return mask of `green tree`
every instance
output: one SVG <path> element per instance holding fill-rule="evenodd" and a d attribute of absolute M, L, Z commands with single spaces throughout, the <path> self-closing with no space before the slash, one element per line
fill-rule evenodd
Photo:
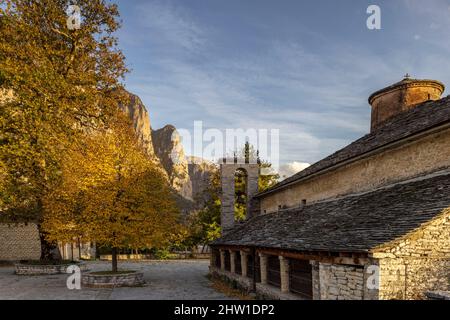
<path fill-rule="evenodd" d="M 205 191 L 206 195 L 204 195 L 200 198 L 207 199 L 203 209 L 193 213 L 189 220 L 189 231 L 186 240 L 192 245 L 203 244 L 207 244 L 220 237 L 221 233 L 220 217 L 221 215 L 221 191 L 220 170 L 215 170 L 211 175 L 208 187 Z M 245 193 L 246 187 L 246 179 L 245 172 L 241 171 L 237 171 L 235 177 L 235 219 L 240 220 L 245 219 L 246 213 L 246 197 Z M 236 155 L 236 157 L 250 161 L 257 161 L 261 168 L 270 168 L 271 164 L 264 160 L 259 159 L 258 152 L 247 142 Z M 278 180 L 278 174 L 272 175 L 260 176 L 258 182 L 260 191 L 266 190 L 275 184 Z"/>
<path fill-rule="evenodd" d="M 194 212 L 188 217 L 187 224 L 187 234 L 183 242 L 186 247 L 192 247 L 200 244 L 205 245 L 218 238 L 221 235 L 220 220 L 221 205 L 220 196 L 221 187 L 220 182 L 220 174 L 219 170 L 214 170 L 211 174 L 209 180 L 208 185 L 205 191 L 205 195 L 202 195 L 201 198 L 206 200 L 203 208 Z"/>
<path fill-rule="evenodd" d="M 237 170 L 235 174 L 235 219 L 240 220 L 244 220 L 247 214 L 247 206 L 246 208 L 247 200 L 246 192 L 247 186 L 247 176 L 245 171 L 241 170 Z M 237 153 L 237 158 L 249 163 L 258 163 L 261 171 L 263 169 L 271 168 L 272 164 L 266 160 L 259 159 L 259 151 L 254 148 L 255 147 L 248 142 L 246 142 L 244 146 Z M 279 176 L 278 174 L 273 174 L 271 175 L 260 175 L 258 181 L 258 190 L 261 192 L 267 190 L 278 182 Z"/>
<path fill-rule="evenodd" d="M 11 93 L 11 99 L 0 99 L 0 163 L 2 163 L 4 180 L 0 195 L 0 210 L 2 218 L 14 222 L 36 222 L 39 227 L 43 260 L 58 258 L 55 254 L 56 242 L 49 243 L 41 224 L 45 216 L 43 200 L 52 189 L 60 183 L 62 170 L 61 165 L 66 148 L 79 138 L 85 131 L 100 127 L 105 124 L 123 100 L 120 81 L 126 71 L 123 54 L 117 47 L 117 42 L 113 34 L 119 27 L 117 6 L 101 0 L 78 0 L 77 5 L 81 8 L 82 21 L 80 29 L 69 29 L 67 22 L 67 1 L 59 0 L 32 1 L 28 0 L 0 0 L 0 57 L 1 83 L 0 96 Z"/>

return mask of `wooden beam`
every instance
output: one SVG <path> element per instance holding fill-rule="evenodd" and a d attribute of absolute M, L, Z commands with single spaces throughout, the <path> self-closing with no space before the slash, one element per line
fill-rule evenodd
<path fill-rule="evenodd" d="M 298 252 L 288 251 L 277 249 L 257 249 L 258 252 L 267 254 L 272 255 L 282 256 L 288 258 L 302 260 L 313 260 L 318 261 L 324 263 L 341 264 L 352 265 L 363 265 L 369 262 L 367 255 L 358 253 L 350 254 L 350 257 L 342 257 L 330 255 L 326 252 Z"/>
<path fill-rule="evenodd" d="M 353 265 L 357 265 L 361 266 L 369 262 L 368 255 L 367 253 L 359 252 L 341 252 L 319 251 L 304 251 L 304 252 L 271 248 L 260 248 L 256 247 L 257 253 L 261 253 L 271 255 L 282 256 L 288 258 L 300 260 L 313 260 L 324 263 L 339 264 Z M 217 249 L 234 250 L 243 250 L 249 253 L 253 252 L 252 251 L 252 247 L 240 246 L 216 246 Z"/>

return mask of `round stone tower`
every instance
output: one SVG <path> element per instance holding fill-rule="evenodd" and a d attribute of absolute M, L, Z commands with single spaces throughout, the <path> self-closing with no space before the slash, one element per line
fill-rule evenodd
<path fill-rule="evenodd" d="M 394 116 L 400 113 L 408 110 L 412 108 L 417 104 L 431 100 L 439 100 L 446 87 L 441 82 L 434 80 L 427 80 L 413 79 L 407 74 L 403 80 L 385 88 L 375 92 L 369 98 L 369 103 L 372 107 L 371 124 L 371 130 L 373 131 L 382 126 L 385 121 Z"/>

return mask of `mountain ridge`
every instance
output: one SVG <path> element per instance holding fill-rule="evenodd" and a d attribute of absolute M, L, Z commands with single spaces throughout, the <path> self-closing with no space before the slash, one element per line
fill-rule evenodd
<path fill-rule="evenodd" d="M 182 211 L 188 212 L 197 208 L 199 204 L 194 202 L 194 199 L 205 199 L 204 192 L 208 186 L 212 172 L 217 169 L 216 165 L 209 161 L 198 157 L 186 156 L 180 137 L 177 132 L 175 126 L 168 124 L 161 128 L 156 130 L 152 130 L 150 116 L 147 108 L 138 96 L 127 91 L 126 92 L 130 97 L 128 105 L 121 105 L 121 109 L 126 113 L 132 122 L 138 139 L 149 157 L 149 160 L 153 161 L 162 168 L 170 185 L 176 193 L 178 198 L 177 201 Z"/>

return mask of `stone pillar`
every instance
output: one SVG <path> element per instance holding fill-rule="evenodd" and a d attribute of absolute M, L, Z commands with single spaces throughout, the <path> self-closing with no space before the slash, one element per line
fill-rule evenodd
<path fill-rule="evenodd" d="M 222 235 L 226 234 L 229 230 L 233 228 L 235 223 L 234 211 L 235 193 L 235 168 L 233 165 L 221 164 L 221 185 L 222 189 L 221 194 L 221 219 Z"/>
<path fill-rule="evenodd" d="M 284 293 L 288 293 L 290 290 L 290 286 L 289 267 L 289 259 L 286 258 L 282 256 L 279 256 L 280 264 L 280 272 L 281 288 L 281 292 Z"/>
<path fill-rule="evenodd" d="M 247 180 L 247 204 L 246 210 L 247 208 L 247 214 L 246 219 L 249 219 L 259 214 L 259 201 L 253 197 L 258 193 L 259 168 L 259 164 L 252 164 L 247 166 L 247 172 L 248 175 Z"/>
<path fill-rule="evenodd" d="M 230 272 L 234 274 L 236 273 L 235 263 L 236 259 L 236 252 L 231 250 L 229 250 L 230 256 Z"/>
<path fill-rule="evenodd" d="M 260 253 L 259 255 L 260 259 L 260 264 L 261 280 L 261 284 L 265 285 L 266 283 L 267 285 L 268 261 L 268 256 L 265 254 Z"/>
<path fill-rule="evenodd" d="M 220 249 L 220 269 L 223 271 L 225 271 L 225 251 L 222 249 Z"/>
<path fill-rule="evenodd" d="M 364 265 L 363 276 L 363 300 L 383 300 L 380 296 L 380 274 L 381 276 L 380 261 L 377 259 L 370 259 L 369 262 Z M 377 286 L 377 282 L 378 284 L 378 289 Z M 404 282 L 403 287 L 404 289 Z"/>
<path fill-rule="evenodd" d="M 319 300 L 321 299 L 320 286 L 320 282 L 319 269 L 320 263 L 317 261 L 312 260 L 310 263 L 312 267 L 312 278 L 313 296 L 313 300 Z"/>
<path fill-rule="evenodd" d="M 216 267 L 215 263 L 216 259 L 215 261 L 216 257 L 216 251 L 212 250 L 210 256 L 210 268 Z"/>
<path fill-rule="evenodd" d="M 247 262 L 248 262 L 247 252 L 246 252 L 243 250 L 240 251 L 241 259 L 241 272 L 243 277 L 247 277 L 247 272 L 248 266 Z"/>

